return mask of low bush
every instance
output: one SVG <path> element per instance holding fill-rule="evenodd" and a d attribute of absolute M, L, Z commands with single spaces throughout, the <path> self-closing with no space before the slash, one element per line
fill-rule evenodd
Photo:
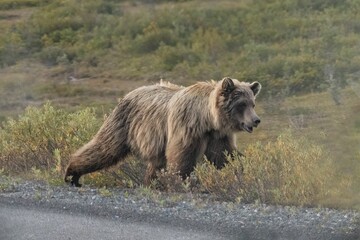
<path fill-rule="evenodd" d="M 28 173 L 35 169 L 49 171 L 63 172 L 71 153 L 90 139 L 96 132 L 99 126 L 99 122 L 93 109 L 88 108 L 74 113 L 68 113 L 63 110 L 55 109 L 50 103 L 46 103 L 42 108 L 28 107 L 23 115 L 16 119 L 9 119 L 5 121 L 0 129 L 0 169 L 3 168 L 5 172 L 18 173 Z"/>
<path fill-rule="evenodd" d="M 289 132 L 279 136 L 275 142 L 270 142 L 264 145 L 260 144 L 249 145 L 244 153 L 246 157 L 237 156 L 227 164 L 225 168 L 219 171 L 211 163 L 205 162 L 196 168 L 196 174 L 202 186 L 209 192 L 219 198 L 232 201 L 251 202 L 259 201 L 263 203 L 294 205 L 316 205 L 320 199 L 322 199 L 328 194 L 328 183 L 332 182 L 333 171 L 330 167 L 328 155 L 318 146 L 310 143 L 305 139 L 297 139 Z"/>

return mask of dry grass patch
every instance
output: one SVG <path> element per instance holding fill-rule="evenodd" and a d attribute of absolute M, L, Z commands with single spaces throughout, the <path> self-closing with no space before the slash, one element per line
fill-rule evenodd
<path fill-rule="evenodd" d="M 199 179 L 201 184 L 207 191 L 221 199 L 233 201 L 250 202 L 259 201 L 263 203 L 294 205 L 317 205 L 319 201 L 327 196 L 329 191 L 328 184 L 331 180 L 334 173 L 330 163 L 329 157 L 319 146 L 309 143 L 307 139 L 297 139 L 289 132 L 278 137 L 276 141 L 265 144 L 253 144 L 248 146 L 244 153 L 246 157 L 236 156 L 234 160 L 229 159 L 229 162 L 225 168 L 219 171 L 212 165 L 206 162 L 196 168 L 196 174 Z"/>
<path fill-rule="evenodd" d="M 12 119 L 5 121 L 0 129 L 0 168 L 3 168 L 5 172 L 17 173 L 21 173 L 39 170 L 54 171 L 61 173 L 66 165 L 71 154 L 75 150 L 92 137 L 98 129 L 99 123 L 93 110 L 88 108 L 74 113 L 67 113 L 63 110 L 53 108 L 50 103 L 46 103 L 42 108 L 28 107 L 23 115 L 19 116 L 18 120 Z"/>

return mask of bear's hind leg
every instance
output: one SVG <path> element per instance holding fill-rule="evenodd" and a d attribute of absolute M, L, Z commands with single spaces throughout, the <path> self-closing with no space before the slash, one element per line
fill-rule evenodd
<path fill-rule="evenodd" d="M 166 167 L 166 163 L 165 159 L 160 160 L 156 159 L 157 160 L 149 160 L 144 179 L 144 185 L 146 186 L 150 186 L 151 182 L 156 179 L 157 175 L 157 171 L 161 171 L 160 170 L 165 168 Z"/>
<path fill-rule="evenodd" d="M 71 186 L 80 187 L 83 185 L 79 183 L 79 180 L 81 176 L 81 174 L 74 172 L 69 168 L 68 169 L 67 167 L 65 176 L 64 180 L 66 183 L 70 183 Z"/>
<path fill-rule="evenodd" d="M 124 145 L 119 145 L 116 152 L 113 156 L 106 154 L 100 149 L 98 145 L 91 145 L 91 146 L 78 154 L 73 156 L 66 170 L 65 178 L 65 182 L 70 182 L 71 185 L 77 187 L 81 187 L 79 180 L 82 175 L 100 170 L 114 165 L 125 158 L 129 154 L 129 149 Z"/>
<path fill-rule="evenodd" d="M 80 174 L 74 174 L 72 177 L 71 182 L 70 182 L 72 186 L 79 187 L 80 187 L 83 185 L 79 183 L 79 180 L 81 176 Z"/>

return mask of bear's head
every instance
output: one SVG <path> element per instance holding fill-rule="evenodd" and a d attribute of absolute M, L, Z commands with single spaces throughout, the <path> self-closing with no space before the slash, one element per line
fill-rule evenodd
<path fill-rule="evenodd" d="M 261 89 L 261 84 L 258 82 L 249 83 L 245 82 L 239 82 L 238 80 L 227 77 L 222 80 L 221 87 L 221 95 L 223 100 L 222 105 L 223 114 L 227 116 L 228 123 L 230 127 L 233 131 L 246 131 L 250 133 L 253 131 L 253 128 L 258 126 L 260 122 L 260 118 L 258 116 L 255 111 L 255 98 L 259 93 Z"/>

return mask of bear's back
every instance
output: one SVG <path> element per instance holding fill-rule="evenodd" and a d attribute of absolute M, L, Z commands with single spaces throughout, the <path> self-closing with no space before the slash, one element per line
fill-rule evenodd
<path fill-rule="evenodd" d="M 128 145 L 131 149 L 132 152 L 144 159 L 164 157 L 165 148 L 167 139 L 167 127 L 168 103 L 173 95 L 183 87 L 172 84 L 170 85 L 161 83 L 159 84 L 141 87 L 132 91 L 123 98 L 123 101 L 129 101 L 130 110 L 127 121 L 129 130 L 128 135 Z"/>

